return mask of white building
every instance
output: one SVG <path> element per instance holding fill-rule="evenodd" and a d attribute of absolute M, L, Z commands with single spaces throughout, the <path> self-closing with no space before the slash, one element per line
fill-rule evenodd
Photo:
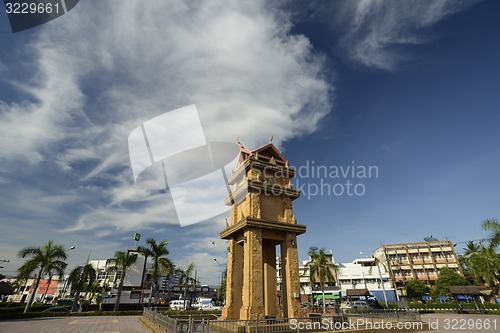
<path fill-rule="evenodd" d="M 338 273 L 337 273 L 339 285 L 342 292 L 343 297 L 347 295 L 347 289 L 367 289 L 373 297 L 374 295 L 380 303 L 384 303 L 384 288 L 389 302 L 396 302 L 395 291 L 392 285 L 389 272 L 381 264 L 378 268 L 374 258 L 363 258 L 357 259 L 350 263 L 341 263 L 337 264 Z"/>
<path fill-rule="evenodd" d="M 330 301 L 335 300 L 339 301 L 347 296 L 347 290 L 352 289 L 365 289 L 381 303 L 384 303 L 384 287 L 389 302 L 396 302 L 395 291 L 390 278 L 390 273 L 380 264 L 380 274 L 374 258 L 361 258 L 348 263 L 337 263 L 337 272 L 332 272 L 337 281 L 328 283 L 325 289 L 325 298 Z M 309 271 L 307 264 L 310 260 L 305 260 L 299 265 L 299 269 L 301 292 L 301 302 L 305 302 L 319 300 L 323 297 L 318 282 L 311 286 Z M 278 292 L 280 291 L 281 281 L 281 264 L 278 257 L 276 262 L 278 275 Z M 327 254 L 327 261 L 335 265 L 333 253 L 331 252 Z"/>
<path fill-rule="evenodd" d="M 68 288 L 66 284 L 67 276 L 63 276 L 62 278 L 58 277 L 54 277 L 49 281 L 47 277 L 41 279 L 38 286 L 34 300 L 34 302 L 41 302 L 50 303 L 55 297 L 60 298 L 67 294 L 67 290 Z M 37 280 L 33 278 L 29 278 L 22 283 L 19 287 L 15 289 L 14 294 L 8 297 L 8 301 L 17 302 L 24 302 L 29 300 L 30 295 L 34 290 L 34 286 Z M 15 283 L 17 279 L 13 278 L 8 281 L 13 284 Z"/>
<path fill-rule="evenodd" d="M 139 287 L 143 285 L 144 273 L 148 273 L 148 271 L 150 264 L 144 270 L 144 262 L 138 260 L 137 265 L 133 265 L 127 269 L 127 274 L 124 279 L 126 283 L 121 295 L 120 304 L 138 304 L 149 298 L 149 289 L 143 290 Z M 122 273 L 120 269 L 112 269 L 112 265 L 109 260 L 90 260 L 89 263 L 95 268 L 97 275 L 97 280 L 102 289 L 104 296 L 103 304 L 114 304 L 116 300 L 115 298 L 117 294 L 121 273 Z M 126 287 L 127 280 L 130 280 L 131 275 L 133 278 L 133 284 L 135 287 Z"/>

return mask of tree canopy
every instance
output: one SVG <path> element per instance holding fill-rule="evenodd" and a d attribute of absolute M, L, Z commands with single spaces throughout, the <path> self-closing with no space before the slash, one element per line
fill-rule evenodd
<path fill-rule="evenodd" d="M 483 229 L 491 232 L 488 240 L 489 242 L 489 248 L 494 249 L 500 245 L 500 222 L 496 219 L 486 219 L 482 224 Z"/>
<path fill-rule="evenodd" d="M 337 271 L 337 266 L 331 262 L 327 259 L 326 248 L 322 248 L 318 251 L 314 250 L 310 250 L 308 253 L 310 257 L 310 261 L 305 265 L 309 270 L 309 278 L 312 287 L 318 282 L 322 292 L 323 304 L 323 312 L 326 312 L 326 308 L 324 292 L 325 287 L 331 282 L 334 283 L 335 281 L 334 273 L 338 272 Z"/>
<path fill-rule="evenodd" d="M 62 276 L 67 265 L 65 262 L 67 255 L 63 246 L 59 245 L 55 245 L 53 241 L 49 241 L 42 247 L 28 247 L 21 249 L 18 253 L 19 258 L 29 258 L 19 269 L 19 277 L 26 278 L 35 271 L 39 270 L 35 280 L 35 285 L 25 308 L 24 312 L 28 312 L 32 304 L 38 288 L 40 281 L 44 275 L 48 275 L 50 280 L 54 274 Z"/>
<path fill-rule="evenodd" d="M 466 278 L 452 269 L 447 267 L 441 268 L 437 279 L 431 291 L 431 296 L 436 297 L 449 294 L 449 286 L 465 286 L 469 284 Z"/>
<path fill-rule="evenodd" d="M 420 298 L 430 292 L 430 287 L 422 281 L 414 279 L 407 282 L 405 286 L 406 295 L 412 298 Z"/>
<path fill-rule="evenodd" d="M 126 270 L 129 267 L 137 260 L 138 254 L 131 254 L 127 251 L 116 251 L 114 257 L 110 259 L 108 259 L 108 263 L 110 263 L 110 269 L 121 270 L 120 278 L 120 282 L 118 287 L 116 300 L 115 303 L 114 312 L 119 310 L 120 301 Z"/>
<path fill-rule="evenodd" d="M 148 238 L 146 241 L 149 247 L 141 248 L 141 252 L 152 260 L 152 273 L 151 275 L 153 280 L 156 281 L 160 274 L 165 275 L 170 274 L 173 266 L 173 263 L 166 257 L 169 253 L 167 248 L 168 240 L 163 240 L 158 242 L 153 238 Z"/>

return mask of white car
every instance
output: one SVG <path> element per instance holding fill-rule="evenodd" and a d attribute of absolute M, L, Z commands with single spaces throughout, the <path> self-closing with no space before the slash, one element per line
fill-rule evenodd
<path fill-rule="evenodd" d="M 169 306 L 171 310 L 184 310 L 189 307 L 189 300 L 172 300 L 174 301 L 170 301 Z"/>
<path fill-rule="evenodd" d="M 200 310 L 218 310 L 222 308 L 214 305 L 211 298 L 198 298 L 196 302 L 194 303 L 193 303 L 192 307 L 197 309 Z"/>

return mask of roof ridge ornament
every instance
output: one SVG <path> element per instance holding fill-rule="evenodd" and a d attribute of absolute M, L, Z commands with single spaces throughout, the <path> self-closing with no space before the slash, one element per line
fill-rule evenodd
<path fill-rule="evenodd" d="M 240 146 L 240 148 L 246 149 L 245 148 L 241 142 L 240 141 L 240 137 L 237 138 L 237 142 Z"/>

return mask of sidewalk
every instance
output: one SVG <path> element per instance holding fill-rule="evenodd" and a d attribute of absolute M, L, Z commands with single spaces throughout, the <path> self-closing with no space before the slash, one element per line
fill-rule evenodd
<path fill-rule="evenodd" d="M 88 317 L 70 317 L 48 318 L 40 318 L 0 321 L 0 333 L 91 333 L 147 333 L 148 331 L 139 321 L 139 316 L 90 316 Z"/>
<path fill-rule="evenodd" d="M 474 314 L 441 313 L 429 313 L 427 314 L 421 314 L 421 318 L 423 322 L 428 323 L 431 330 L 425 332 L 441 333 L 452 332 L 472 332 L 476 333 L 483 332 L 500 332 L 500 316 L 496 315 Z"/>

